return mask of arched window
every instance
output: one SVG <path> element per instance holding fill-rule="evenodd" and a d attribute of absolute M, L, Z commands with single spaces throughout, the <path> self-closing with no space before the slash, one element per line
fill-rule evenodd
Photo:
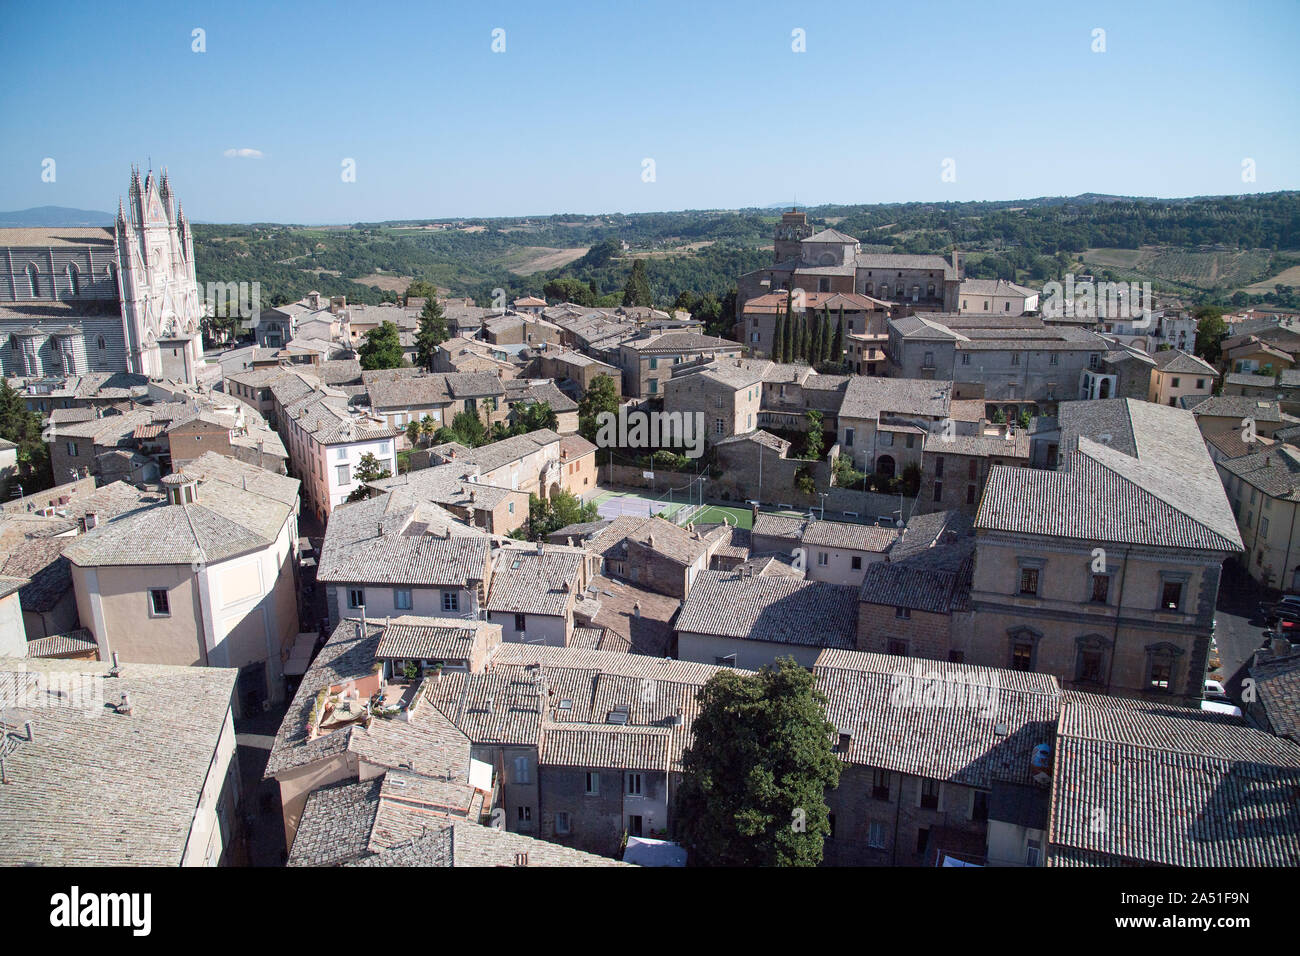
<path fill-rule="evenodd" d="M 20 350 L 20 344 L 16 335 L 11 334 L 9 341 L 9 345 L 12 351 L 16 352 Z"/>
<path fill-rule="evenodd" d="M 888 283 L 883 283 L 881 286 L 881 296 L 887 298 L 890 292 L 890 287 Z"/>
<path fill-rule="evenodd" d="M 893 477 L 895 472 L 895 461 L 890 455 L 884 455 L 877 459 L 877 473 L 885 477 Z"/>
<path fill-rule="evenodd" d="M 39 290 L 38 269 L 34 263 L 29 263 L 26 270 L 30 288 L 30 293 L 32 298 L 39 298 Z"/>
<path fill-rule="evenodd" d="M 69 288 L 72 296 L 79 296 L 80 292 L 79 285 L 79 271 L 77 267 L 74 263 L 69 263 L 66 270 L 69 284 Z"/>
<path fill-rule="evenodd" d="M 104 336 L 100 335 L 97 339 L 97 346 L 98 350 L 103 351 L 106 349 L 106 341 Z"/>
<path fill-rule="evenodd" d="M 865 292 L 868 296 L 873 294 L 873 282 L 866 282 Z"/>

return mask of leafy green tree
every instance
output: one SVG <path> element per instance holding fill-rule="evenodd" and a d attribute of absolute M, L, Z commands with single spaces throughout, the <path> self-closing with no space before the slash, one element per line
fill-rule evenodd
<path fill-rule="evenodd" d="M 595 376 L 579 402 L 579 433 L 589 441 L 595 442 L 600 428 L 600 414 L 607 413 L 617 416 L 619 405 L 618 389 L 612 377 L 602 373 Z"/>
<path fill-rule="evenodd" d="M 594 521 L 598 518 L 598 507 L 593 503 L 583 503 L 580 498 L 567 491 L 560 491 L 549 499 L 544 499 L 535 494 L 530 494 L 528 529 L 526 535 L 527 540 L 542 540 L 555 531 L 572 524 Z"/>
<path fill-rule="evenodd" d="M 548 281 L 544 284 L 543 293 L 547 299 L 553 299 L 562 302 L 571 302 L 584 306 L 594 306 L 598 295 L 594 288 L 594 279 L 590 284 L 573 277 L 560 277 Z"/>
<path fill-rule="evenodd" d="M 398 328 L 393 322 L 386 321 L 366 335 L 366 340 L 359 349 L 358 353 L 362 369 L 369 370 L 400 368 L 403 363 L 403 355 Z"/>
<path fill-rule="evenodd" d="M 42 418 L 40 414 L 28 410 L 21 394 L 11 388 L 6 380 L 0 379 L 0 437 L 17 445 L 16 455 L 18 466 L 16 481 L 22 485 L 25 494 L 48 487 L 55 483 L 55 477 L 51 474 L 49 451 L 42 429 Z M 59 482 L 67 480 L 67 476 L 56 476 Z M 6 487 L 2 489 L 7 497 L 10 493 L 10 488 Z"/>
<path fill-rule="evenodd" d="M 515 435 L 525 434 L 543 429 L 556 429 L 558 425 L 558 416 L 547 401 L 516 405 L 513 411 L 513 424 L 510 430 L 510 434 Z"/>
<path fill-rule="evenodd" d="M 676 827 L 694 865 L 739 866 L 816 866 L 822 861 L 823 844 L 830 831 L 825 792 L 837 786 L 842 766 L 830 747 L 837 729 L 825 719 L 825 697 L 816 689 L 811 672 L 784 657 L 751 676 L 727 669 L 720 671 L 701 688 L 692 744 L 683 755 L 683 779 L 677 795 Z"/>
<path fill-rule="evenodd" d="M 805 452 L 804 457 L 814 460 L 820 460 L 824 445 L 823 420 L 823 413 L 817 410 L 809 410 L 806 414 L 808 425 L 808 431 L 805 443 Z"/>
<path fill-rule="evenodd" d="M 364 453 L 361 458 L 355 470 L 354 479 L 360 486 L 348 495 L 347 501 L 356 501 L 366 499 L 370 494 L 370 489 L 365 486 L 370 483 L 391 477 L 391 472 L 381 464 L 373 453 Z"/>
<path fill-rule="evenodd" d="M 427 301 L 422 312 L 415 340 L 417 363 L 426 370 L 432 371 L 436 348 L 449 338 L 449 330 L 442 306 L 434 297 Z"/>
<path fill-rule="evenodd" d="M 413 446 L 417 444 L 419 440 L 421 432 L 421 427 L 420 422 L 416 420 L 412 420 L 405 426 L 405 431 L 408 442 Z"/>
<path fill-rule="evenodd" d="M 651 306 L 653 302 L 647 277 L 645 264 L 644 260 L 638 259 L 633 262 L 632 271 L 625 286 L 622 304 L 629 307 L 638 306 Z"/>
<path fill-rule="evenodd" d="M 1194 312 L 1197 319 L 1195 350 L 1195 354 L 1213 364 L 1219 360 L 1221 352 L 1221 340 L 1227 332 L 1227 326 L 1222 317 L 1223 309 L 1210 306 L 1203 306 Z"/>
<path fill-rule="evenodd" d="M 450 429 L 455 436 L 454 440 L 468 447 L 477 447 L 487 443 L 491 437 L 486 426 L 475 411 L 466 410 L 459 413 L 453 418 Z"/>

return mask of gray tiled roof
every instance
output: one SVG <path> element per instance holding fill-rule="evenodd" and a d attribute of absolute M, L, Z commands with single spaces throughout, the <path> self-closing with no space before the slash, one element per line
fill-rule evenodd
<path fill-rule="evenodd" d="M 561 845 L 496 828 L 465 822 L 453 822 L 441 829 L 374 855 L 356 861 L 348 865 L 371 867 L 397 866 L 446 867 L 505 867 L 516 866 L 555 867 L 631 866 L 622 862 Z"/>
<path fill-rule="evenodd" d="M 1196 417 L 1228 417 L 1238 419 L 1252 418 L 1258 422 L 1275 423 L 1284 421 L 1277 400 L 1264 400 L 1246 396 L 1217 395 L 1202 398 L 1198 400 L 1198 396 L 1183 396 L 1184 408 L 1190 408 Z"/>
<path fill-rule="evenodd" d="M 856 418 L 876 420 L 883 414 L 915 415 L 938 419 L 948 414 L 952 383 L 939 381 L 855 376 L 849 381 L 840 409 L 840 418 Z"/>
<path fill-rule="evenodd" d="M 495 556 L 491 587 L 486 604 L 488 611 L 564 616 L 574 601 L 579 585 L 584 553 L 581 549 L 546 544 L 541 555 L 533 548 L 502 548 Z"/>
<path fill-rule="evenodd" d="M 1300 450 L 1288 444 L 1275 446 L 1261 452 L 1221 461 L 1220 466 L 1231 475 L 1235 475 L 1272 498 L 1296 501 L 1300 499 Z"/>
<path fill-rule="evenodd" d="M 843 762 L 988 789 L 995 780 L 1028 781 L 1031 753 L 1038 744 L 1050 743 L 1060 704 L 1060 689 L 1056 679 L 1048 675 L 828 648 L 819 655 L 813 671 L 817 687 L 827 698 L 827 719 L 849 737 L 848 747 L 837 752 Z"/>
<path fill-rule="evenodd" d="M 617 725 L 597 725 L 570 727 L 563 724 L 546 729 L 539 762 L 544 765 L 586 768 L 668 771 L 672 732 L 665 728 L 633 727 Z"/>
<path fill-rule="evenodd" d="M 979 529 L 1084 539 L 1099 543 L 1124 543 L 1233 552 L 1241 550 L 1240 535 L 1221 482 L 1193 419 L 1184 411 L 1128 398 L 1088 402 L 1062 403 L 1060 414 L 1064 461 L 1068 470 L 1052 472 L 1008 466 L 992 467 L 975 523 Z"/>
<path fill-rule="evenodd" d="M 698 575 L 678 618 L 677 631 L 805 646 L 852 647 L 855 639 L 858 589 L 824 582 L 809 582 L 785 576 L 744 576 L 728 572 L 705 571 Z"/>
<path fill-rule="evenodd" d="M 98 645 L 92 633 L 87 628 L 78 628 L 63 634 L 56 634 L 28 641 L 27 646 L 27 656 L 57 658 L 75 654 L 83 654 L 98 651 Z"/>
<path fill-rule="evenodd" d="M 274 474 L 256 466 L 211 452 L 187 464 L 187 473 L 199 478 L 196 503 L 175 505 L 163 502 L 119 514 L 71 542 L 63 555 L 78 566 L 190 564 L 219 561 L 273 544 L 292 515 L 297 512 L 299 480 Z"/>
<path fill-rule="evenodd" d="M 389 620 L 375 652 L 376 659 L 434 660 L 453 661 L 470 659 L 475 642 L 476 630 L 471 621 L 452 619 L 434 619 L 404 616 Z"/>
<path fill-rule="evenodd" d="M 1264 659 L 1262 650 L 1249 668 L 1249 676 L 1254 680 L 1259 702 L 1267 717 L 1270 729 L 1275 733 L 1300 743 L 1300 652 L 1294 651 L 1288 656 Z"/>
<path fill-rule="evenodd" d="M 1166 373 L 1198 375 L 1217 379 L 1219 373 L 1215 368 L 1201 358 L 1178 349 L 1167 349 L 1155 353 L 1154 360 L 1157 368 Z"/>
<path fill-rule="evenodd" d="M 807 523 L 802 536 L 802 544 L 879 553 L 889 550 L 899 536 L 898 529 L 885 528 L 872 524 L 854 523 L 825 520 L 812 520 Z"/>
<path fill-rule="evenodd" d="M 105 700 L 90 711 L 76 705 L 7 707 L 4 718 L 5 771 L 9 784 L 0 788 L 0 811 L 5 837 L 0 842 L 0 864 L 85 866 L 180 865 L 198 804 L 228 714 L 237 674 L 235 669 L 127 663 L 118 678 L 102 677 Z M 109 663 L 30 658 L 0 661 L 0 680 L 31 682 L 35 674 L 69 681 L 75 675 L 107 675 Z M 120 714 L 105 705 L 116 702 L 124 692 L 130 695 L 132 714 Z M 24 721 L 33 720 L 33 739 L 26 740 Z"/>
<path fill-rule="evenodd" d="M 414 584 L 430 586 L 464 587 L 468 581 L 484 579 L 491 539 L 484 533 L 464 525 L 440 507 L 397 491 L 339 507 L 332 515 L 322 547 L 317 578 L 320 582 L 376 584 Z"/>
<path fill-rule="evenodd" d="M 1300 830 L 1295 821 L 1295 785 L 1300 776 L 1300 747 L 1253 728 L 1238 718 L 1162 703 L 1066 691 L 1063 697 L 1055 759 L 1049 863 L 1059 847 L 1098 855 L 1094 862 L 1127 861 L 1170 866 L 1294 866 L 1300 863 Z"/>

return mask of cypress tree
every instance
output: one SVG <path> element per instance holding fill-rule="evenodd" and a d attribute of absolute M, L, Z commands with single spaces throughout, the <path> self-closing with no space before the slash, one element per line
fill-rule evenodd
<path fill-rule="evenodd" d="M 841 308 L 834 335 L 831 347 L 831 361 L 838 363 L 843 362 L 843 314 Z"/>
<path fill-rule="evenodd" d="M 783 333 L 781 362 L 786 363 L 790 362 L 792 355 L 792 342 L 794 333 L 795 315 L 788 312 L 786 324 Z"/>
<path fill-rule="evenodd" d="M 802 317 L 800 332 L 798 361 L 807 363 L 810 352 L 810 329 L 811 319 L 809 313 L 805 312 Z"/>
<path fill-rule="evenodd" d="M 778 309 L 776 316 L 773 334 L 772 346 L 768 351 L 769 357 L 775 361 L 781 361 L 781 354 L 784 332 L 786 321 L 785 314 Z"/>
<path fill-rule="evenodd" d="M 814 366 L 818 363 L 822 361 L 823 341 L 823 315 L 819 313 L 814 317 L 811 338 L 809 364 Z"/>

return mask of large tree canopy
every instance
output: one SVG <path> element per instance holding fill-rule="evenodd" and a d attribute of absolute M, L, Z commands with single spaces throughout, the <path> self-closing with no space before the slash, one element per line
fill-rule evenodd
<path fill-rule="evenodd" d="M 693 744 L 683 755 L 684 772 L 674 816 L 677 831 L 696 865 L 753 866 L 814 866 L 821 863 L 824 839 L 829 835 L 829 814 L 824 791 L 837 785 L 842 766 L 830 748 L 836 729 L 825 719 L 825 700 L 814 684 L 812 674 L 787 657 L 749 676 L 728 670 L 717 673 L 699 692 L 700 711 L 694 722 Z"/>

